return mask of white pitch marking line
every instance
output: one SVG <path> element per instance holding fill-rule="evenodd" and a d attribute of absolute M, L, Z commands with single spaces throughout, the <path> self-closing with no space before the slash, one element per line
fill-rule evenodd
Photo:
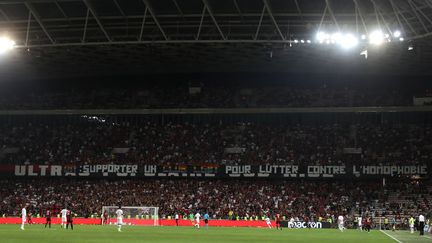
<path fill-rule="evenodd" d="M 391 235 L 382 230 L 379 230 L 386 235 L 399 243 L 404 243 Z"/>
<path fill-rule="evenodd" d="M 422 236 L 425 238 L 432 239 L 432 237 L 428 236 Z"/>

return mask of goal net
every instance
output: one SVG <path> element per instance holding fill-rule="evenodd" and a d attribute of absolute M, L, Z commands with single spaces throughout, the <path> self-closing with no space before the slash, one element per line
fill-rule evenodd
<path fill-rule="evenodd" d="M 132 225 L 155 226 L 159 226 L 158 213 L 158 207 L 149 207 L 127 206 L 122 206 L 123 214 L 123 224 Z M 117 221 L 116 214 L 115 214 L 119 206 L 102 206 L 102 224 L 107 225 L 113 224 L 115 225 Z M 103 215 L 107 215 L 107 219 L 105 220 Z"/>

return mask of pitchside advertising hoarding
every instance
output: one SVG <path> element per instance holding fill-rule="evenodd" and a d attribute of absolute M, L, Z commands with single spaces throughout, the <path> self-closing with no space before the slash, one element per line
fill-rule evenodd
<path fill-rule="evenodd" d="M 331 223 L 327 222 L 311 222 L 297 221 L 293 222 L 285 221 L 281 221 L 281 226 L 284 227 L 300 229 L 304 228 L 317 229 L 327 228 L 331 228 Z"/>
<path fill-rule="evenodd" d="M 159 177 L 216 178 L 336 178 L 364 178 L 383 177 L 406 176 L 414 176 L 427 177 L 431 174 L 427 165 L 369 165 L 361 166 L 357 165 L 351 166 L 340 165 L 328 166 L 312 166 L 284 165 L 236 165 L 230 166 L 226 165 L 220 166 L 215 165 L 195 166 L 162 166 L 152 165 L 118 164 L 72 165 L 0 165 L 0 174 L 4 176 L 27 177 L 62 177 L 60 176 L 74 177 Z"/>

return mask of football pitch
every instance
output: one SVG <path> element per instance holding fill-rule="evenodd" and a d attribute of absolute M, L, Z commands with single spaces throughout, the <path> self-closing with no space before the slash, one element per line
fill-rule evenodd
<path fill-rule="evenodd" d="M 420 237 L 417 233 L 412 235 L 404 231 L 391 232 L 386 230 L 387 235 L 380 231 L 375 230 L 369 233 L 356 230 L 349 230 L 342 233 L 334 229 L 324 229 L 320 230 L 306 229 L 285 229 L 281 232 L 274 229 L 260 228 L 235 228 L 211 227 L 207 230 L 202 228 L 198 229 L 190 227 L 151 227 L 125 226 L 122 232 L 118 232 L 114 226 L 97 226 L 79 225 L 75 226 L 73 231 L 62 229 L 57 225 L 46 229 L 41 225 L 35 225 L 27 226 L 25 230 L 21 231 L 18 225 L 0 225 L 0 230 L 1 242 L 5 243 L 14 242 L 86 242 L 99 243 L 142 242 L 178 242 L 182 243 L 201 242 L 218 242 L 222 243 L 235 242 L 259 243 L 276 242 L 291 242 L 310 243 L 314 242 L 333 243 L 379 243 L 392 243 L 397 242 L 401 243 L 432 242 L 431 235 Z"/>

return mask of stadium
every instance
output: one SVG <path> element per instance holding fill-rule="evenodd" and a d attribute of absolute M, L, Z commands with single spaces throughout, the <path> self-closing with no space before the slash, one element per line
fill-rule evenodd
<path fill-rule="evenodd" d="M 0 242 L 337 242 L 432 243 L 432 0 L 0 0 Z"/>

